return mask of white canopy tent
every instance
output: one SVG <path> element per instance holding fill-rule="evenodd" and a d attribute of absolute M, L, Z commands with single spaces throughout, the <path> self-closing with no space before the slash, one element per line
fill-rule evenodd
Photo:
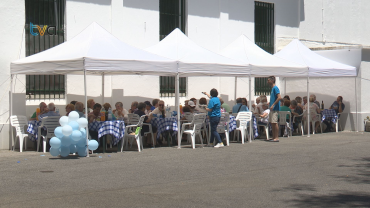
<path fill-rule="evenodd" d="M 355 67 L 339 63 L 335 61 L 326 58 L 317 54 L 301 43 L 298 39 L 295 39 L 280 51 L 274 55 L 274 56 L 300 64 L 308 67 L 307 86 L 307 98 L 309 98 L 309 77 L 357 77 L 357 71 Z M 357 90 L 355 90 L 356 98 L 356 130 L 357 128 Z M 308 110 L 307 117 L 307 121 L 309 124 L 309 107 Z M 310 134 L 310 125 L 308 125 L 308 137 Z"/>
<path fill-rule="evenodd" d="M 198 45 L 192 41 L 178 29 L 175 29 L 165 38 L 157 44 L 146 49 L 148 51 L 155 54 L 175 60 L 178 62 L 178 74 L 176 77 L 176 104 L 177 110 L 179 113 L 179 77 L 198 76 L 227 76 L 231 77 L 238 76 L 248 76 L 250 72 L 249 65 L 239 61 L 225 57 L 216 53 L 210 51 Z M 181 148 L 181 140 L 178 139 L 178 148 Z M 180 121 L 180 114 L 178 113 L 178 121 Z M 180 138 L 180 130 L 177 137 Z"/>
<path fill-rule="evenodd" d="M 52 48 L 34 55 L 12 62 L 10 68 L 12 81 L 15 74 L 84 74 L 85 107 L 87 105 L 86 78 L 86 73 L 99 75 L 106 74 L 131 74 L 162 75 L 173 76 L 177 75 L 176 62 L 174 61 L 131 46 L 119 40 L 99 25 L 94 22 L 80 33 L 70 40 Z M 11 97 L 10 111 L 12 115 L 12 95 Z"/>
<path fill-rule="evenodd" d="M 250 65 L 251 69 L 249 79 L 249 107 L 251 110 L 251 77 L 256 76 L 260 77 L 273 75 L 280 77 L 298 77 L 307 76 L 307 67 L 303 65 L 297 64 L 280 58 L 272 55 L 265 51 L 255 44 L 245 35 L 241 35 L 234 41 L 222 50 L 220 54 L 225 56 L 242 62 Z M 237 82 L 236 78 L 234 82 Z M 250 130 L 250 135 L 252 132 Z M 236 92 L 236 85 L 235 90 Z"/>

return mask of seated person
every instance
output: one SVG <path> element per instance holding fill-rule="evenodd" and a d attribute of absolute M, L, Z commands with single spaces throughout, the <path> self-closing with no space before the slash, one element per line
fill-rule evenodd
<path fill-rule="evenodd" d="M 303 109 L 302 100 L 303 99 L 299 96 L 298 95 L 295 99 L 296 103 L 297 101 L 297 106 L 298 106 Z"/>
<path fill-rule="evenodd" d="M 338 96 L 336 101 L 334 101 L 332 105 L 331 105 L 329 109 L 331 109 L 335 110 L 336 114 L 341 113 L 342 113 L 345 108 L 345 106 L 342 102 L 343 98 L 342 96 Z M 326 132 L 331 131 L 333 130 L 332 123 L 331 119 L 326 119 L 322 122 L 325 123 L 327 127 L 325 131 Z"/>
<path fill-rule="evenodd" d="M 75 107 L 73 104 L 68 104 L 65 109 L 66 109 L 66 116 L 68 116 L 71 111 L 74 111 Z"/>
<path fill-rule="evenodd" d="M 266 103 L 262 103 L 261 105 L 263 109 L 263 111 L 260 115 L 259 114 L 260 118 L 258 122 L 258 124 L 263 125 L 267 125 L 269 121 L 269 115 L 270 111 L 268 103 L 264 102 Z"/>
<path fill-rule="evenodd" d="M 307 96 L 304 96 L 303 99 L 303 105 L 304 107 L 307 103 Z"/>
<path fill-rule="evenodd" d="M 158 102 L 159 104 L 160 99 L 153 99 L 151 109 L 150 110 L 152 111 L 156 108 L 158 107 Z"/>
<path fill-rule="evenodd" d="M 43 120 L 42 119 L 42 118 L 50 116 L 60 116 L 60 114 L 55 112 L 55 107 L 54 103 L 49 103 L 47 109 L 48 109 L 47 111 L 49 112 L 39 115 L 39 121 Z"/>
<path fill-rule="evenodd" d="M 248 107 L 248 103 L 246 98 L 241 98 L 242 100 L 242 105 L 244 105 Z"/>
<path fill-rule="evenodd" d="M 48 112 L 47 106 L 45 102 L 41 102 L 39 105 L 40 110 L 40 114 L 38 115 L 41 115 Z M 31 116 L 30 120 L 35 120 L 37 119 L 37 115 L 36 110 L 32 116 Z"/>
<path fill-rule="evenodd" d="M 132 101 L 131 107 L 128 112 L 130 113 L 134 113 L 138 108 L 137 109 L 138 105 L 138 103 L 139 102 L 135 101 L 133 103 Z"/>
<path fill-rule="evenodd" d="M 92 99 L 88 99 L 90 100 L 87 100 L 88 113 L 91 113 L 93 110 L 93 106 L 95 105 L 95 101 Z"/>
<path fill-rule="evenodd" d="M 184 106 L 183 108 L 183 112 L 184 114 L 188 112 L 188 113 L 192 113 L 190 107 L 188 106 Z M 184 121 L 185 120 L 186 122 L 187 118 L 184 116 L 180 119 Z M 189 122 L 191 122 L 190 120 Z"/>
<path fill-rule="evenodd" d="M 258 109 L 257 106 L 260 102 L 261 98 L 260 100 L 260 97 L 257 97 L 256 100 L 256 104 L 253 104 L 252 107 L 252 112 L 255 114 L 260 114 Z"/>
<path fill-rule="evenodd" d="M 85 114 L 83 112 L 84 108 L 84 104 L 81 102 L 76 102 L 75 106 L 75 110 L 79 115 L 80 118 L 85 118 Z"/>
<path fill-rule="evenodd" d="M 316 95 L 314 94 L 312 94 L 309 96 L 314 98 L 314 102 L 320 109 L 320 104 L 316 99 Z"/>
<path fill-rule="evenodd" d="M 88 114 L 88 122 L 91 123 L 95 121 L 100 121 L 100 112 L 102 107 L 99 103 L 95 103 L 93 107 L 93 111 L 92 112 Z M 97 131 L 93 131 L 89 129 L 89 134 L 90 134 L 92 139 L 97 140 L 98 140 L 98 133 Z"/>
<path fill-rule="evenodd" d="M 269 104 L 267 101 L 267 97 L 264 95 L 259 96 L 261 97 L 261 104 L 260 102 L 257 106 L 258 110 L 259 113 L 257 114 L 262 114 L 262 113 L 264 110 L 262 106 L 262 103 L 268 103 Z"/>
<path fill-rule="evenodd" d="M 199 112 L 196 108 L 196 106 L 194 102 L 190 100 L 188 103 L 188 104 L 189 105 L 184 107 L 189 107 L 192 114 L 193 113 L 198 113 Z M 183 111 L 184 113 L 184 110 Z"/>
<path fill-rule="evenodd" d="M 110 104 L 108 103 L 104 103 L 103 106 L 104 109 L 107 113 L 109 110 L 109 108 L 112 109 Z"/>
<path fill-rule="evenodd" d="M 69 103 L 75 105 L 77 102 L 78 101 L 72 101 Z"/>
<path fill-rule="evenodd" d="M 189 106 L 188 101 L 189 103 L 189 100 L 185 100 L 184 102 L 184 106 Z"/>
<path fill-rule="evenodd" d="M 207 113 L 206 108 L 208 104 L 207 103 L 207 99 L 204 97 L 202 97 L 199 101 L 199 113 Z"/>
<path fill-rule="evenodd" d="M 165 105 L 163 100 L 160 100 L 157 108 L 152 111 L 150 115 L 151 117 L 155 117 L 156 114 L 157 118 L 159 114 L 162 118 L 165 118 L 165 112 L 164 105 Z"/>
<path fill-rule="evenodd" d="M 145 114 L 148 115 L 151 113 L 153 105 L 152 107 L 152 104 L 148 101 L 143 102 L 146 104 Z M 155 109 L 154 107 L 153 111 Z"/>
<path fill-rule="evenodd" d="M 197 99 L 195 98 L 191 98 L 190 101 L 193 101 L 195 105 L 195 113 L 199 113 L 200 109 L 197 104 Z"/>
<path fill-rule="evenodd" d="M 280 111 L 286 111 L 291 112 L 291 109 L 289 108 L 291 104 L 290 100 L 288 100 L 286 99 L 283 104 L 284 105 L 280 107 Z M 289 121 L 289 117 L 287 114 L 287 118 Z"/>
<path fill-rule="evenodd" d="M 113 113 L 117 120 L 123 120 L 126 125 L 128 122 L 128 112 L 127 110 L 123 108 L 123 103 L 121 102 L 117 102 L 115 105 L 116 110 L 113 110 Z"/>
<path fill-rule="evenodd" d="M 141 102 L 139 103 L 138 104 L 138 110 L 137 110 L 133 113 L 136 114 L 140 116 L 140 117 L 147 114 L 144 113 L 147 105 L 145 103 Z M 147 125 L 143 125 L 142 128 L 141 132 L 141 136 L 144 136 L 144 133 L 149 132 L 149 126 Z M 146 142 L 149 147 L 156 144 L 151 144 L 151 137 L 147 136 Z M 150 123 L 152 117 L 148 116 L 145 116 L 144 123 Z M 152 127 L 153 134 L 155 131 L 156 133 L 156 128 L 154 127 Z"/>
<path fill-rule="evenodd" d="M 224 107 L 225 112 L 230 113 L 230 107 L 225 101 L 221 106 L 223 109 Z"/>
<path fill-rule="evenodd" d="M 224 104 L 224 102 L 222 98 L 219 98 L 221 104 L 220 111 L 221 113 L 225 113 L 227 111 L 223 108 L 222 104 Z"/>
<path fill-rule="evenodd" d="M 249 111 L 247 106 L 242 104 L 242 98 L 237 98 L 237 104 L 233 106 L 232 111 L 232 113 L 237 113 L 247 111 Z"/>
<path fill-rule="evenodd" d="M 302 119 L 302 116 L 299 116 L 303 113 L 303 109 L 299 106 L 298 105 L 297 101 L 296 100 L 292 100 L 290 104 L 291 104 L 291 109 L 293 109 L 292 112 L 292 118 L 294 118 L 293 123 L 293 129 L 295 129 L 299 127 L 297 126 L 301 123 Z"/>
<path fill-rule="evenodd" d="M 314 102 L 314 98 L 312 97 L 309 98 L 309 102 L 308 104 L 304 106 L 304 110 L 307 110 L 307 106 L 309 106 L 310 113 L 310 117 L 311 121 L 315 122 L 315 130 L 317 133 L 317 130 L 319 126 L 321 121 L 320 121 L 320 117 L 321 116 L 317 115 L 321 113 L 320 109 Z M 305 115 L 303 119 L 307 120 L 307 118 Z M 317 122 L 318 120 L 319 122 Z"/>

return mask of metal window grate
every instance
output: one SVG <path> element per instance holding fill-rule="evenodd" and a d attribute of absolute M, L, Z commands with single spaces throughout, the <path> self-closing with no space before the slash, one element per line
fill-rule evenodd
<path fill-rule="evenodd" d="M 274 30 L 275 26 L 274 21 L 274 3 L 267 3 L 263 2 L 255 1 L 255 36 L 254 34 L 255 40 L 255 44 L 257 45 L 269 53 L 274 54 Z M 267 83 L 267 78 L 261 78 L 255 77 L 255 95 L 269 95 L 271 92 L 271 87 Z"/>
<path fill-rule="evenodd" d="M 160 18 L 160 33 L 159 37 L 161 41 L 164 38 L 176 28 L 178 28 L 185 33 L 185 26 L 186 21 L 185 8 L 185 0 L 159 0 Z M 160 97 L 175 97 L 175 77 L 170 77 L 160 76 Z M 179 81 L 180 89 L 180 96 L 186 96 L 186 92 L 187 80 L 185 77 L 181 77 Z"/>
<path fill-rule="evenodd" d="M 25 27 L 26 57 L 46 50 L 64 42 L 64 26 L 65 8 L 66 0 L 25 0 L 25 7 L 26 17 Z M 42 99 L 65 98 L 65 75 L 26 75 L 26 99 Z M 31 22 L 34 27 L 40 26 L 40 28 L 31 28 Z M 31 29 L 34 34 L 37 33 L 38 35 L 31 34 Z"/>

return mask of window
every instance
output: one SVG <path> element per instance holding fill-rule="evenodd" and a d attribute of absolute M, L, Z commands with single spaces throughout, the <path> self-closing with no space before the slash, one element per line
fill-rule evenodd
<path fill-rule="evenodd" d="M 257 45 L 269 53 L 274 54 L 274 30 L 275 26 L 274 21 L 274 4 L 270 3 L 261 2 L 255 1 L 255 18 L 254 16 L 255 24 L 255 44 Z M 271 91 L 271 87 L 267 83 L 267 78 L 261 78 L 255 77 L 255 95 L 269 95 Z"/>
<path fill-rule="evenodd" d="M 25 10 L 26 14 L 25 25 L 25 31 L 26 57 L 46 50 L 64 42 L 64 29 L 65 21 L 64 23 L 65 9 L 65 0 L 25 0 Z M 26 99 L 44 99 L 65 98 L 65 79 L 64 75 L 26 75 Z"/>
<path fill-rule="evenodd" d="M 160 26 L 160 32 L 159 37 L 161 41 L 163 39 L 176 28 L 178 28 L 185 33 L 186 24 L 185 5 L 185 0 L 159 0 Z M 168 77 L 160 76 L 160 97 L 175 97 L 175 77 Z M 181 77 L 179 81 L 180 88 L 179 91 L 180 96 L 186 96 L 186 86 L 187 82 L 186 77 Z"/>

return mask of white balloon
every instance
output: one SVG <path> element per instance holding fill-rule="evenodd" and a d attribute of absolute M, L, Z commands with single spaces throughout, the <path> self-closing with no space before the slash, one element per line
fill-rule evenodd
<path fill-rule="evenodd" d="M 69 120 L 70 119 L 66 116 L 62 116 L 59 121 L 59 122 L 62 127 L 68 124 Z"/>
<path fill-rule="evenodd" d="M 68 118 L 69 116 L 69 121 L 77 121 L 79 119 L 79 115 L 76 111 L 72 111 L 70 112 Z"/>
<path fill-rule="evenodd" d="M 68 136 L 71 135 L 73 130 L 71 126 L 67 125 L 65 125 L 64 127 L 63 125 L 62 132 L 64 136 Z"/>
<path fill-rule="evenodd" d="M 80 118 L 77 120 L 77 124 L 78 123 L 80 128 L 84 128 L 87 127 L 88 123 L 87 119 L 85 118 Z"/>

